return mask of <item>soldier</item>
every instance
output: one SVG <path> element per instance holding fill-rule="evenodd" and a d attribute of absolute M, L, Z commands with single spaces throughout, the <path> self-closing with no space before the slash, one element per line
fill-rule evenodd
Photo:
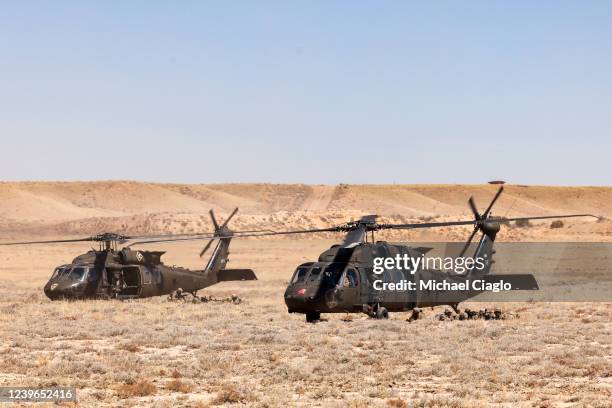
<path fill-rule="evenodd" d="M 408 322 L 410 322 L 420 319 L 421 309 L 417 308 L 413 308 L 412 311 L 412 313 L 408 320 Z"/>
<path fill-rule="evenodd" d="M 185 298 L 185 294 L 183 292 L 182 288 L 178 288 L 175 292 L 175 298 L 178 300 L 184 300 Z"/>
<path fill-rule="evenodd" d="M 127 287 L 127 286 L 124 281 L 122 271 L 114 271 L 113 274 L 114 281 L 113 283 L 112 290 L 115 298 L 116 297 Z"/>

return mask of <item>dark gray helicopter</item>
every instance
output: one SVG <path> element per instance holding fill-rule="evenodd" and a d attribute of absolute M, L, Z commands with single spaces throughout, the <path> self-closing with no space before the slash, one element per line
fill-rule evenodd
<path fill-rule="evenodd" d="M 470 289 L 472 281 L 479 279 L 483 281 L 483 287 L 503 280 L 511 283 L 513 290 L 537 290 L 538 286 L 533 275 L 489 275 L 494 251 L 493 246 L 502 219 L 491 217 L 491 210 L 503 191 L 502 185 L 484 212 L 480 215 L 472 197 L 468 201 L 475 220 L 403 224 L 378 224 L 375 215 L 364 216 L 360 220 L 333 227 L 317 229 L 239 234 L 234 237 L 264 236 L 330 232 L 345 232 L 346 236 L 341 244 L 333 246 L 320 255 L 318 261 L 301 264 L 296 269 L 286 289 L 284 297 L 289 313 L 304 313 L 308 322 L 319 320 L 321 313 L 363 312 L 375 318 L 388 319 L 388 312 L 408 311 L 418 307 L 449 305 L 456 310 L 459 303 L 478 294 L 483 290 L 448 291 L 444 290 L 390 290 L 381 288 L 382 284 L 405 284 L 410 281 L 415 282 L 435 280 L 467 285 Z M 384 268 L 382 273 L 374 274 L 374 259 L 407 255 L 411 259 L 423 257 L 431 248 L 413 247 L 374 240 L 374 232 L 382 230 L 401 230 L 472 225 L 474 229 L 458 257 L 463 257 L 478 232 L 482 233 L 473 257 L 485 260 L 478 267 L 474 266 L 463 273 L 450 272 L 420 267 L 413 271 L 409 268 Z M 595 216 L 588 214 L 510 218 L 506 218 L 503 222 Z M 186 237 L 172 240 L 183 240 L 202 239 Z"/>
<path fill-rule="evenodd" d="M 221 226 L 218 223 L 211 209 L 210 214 L 215 230 L 213 234 L 188 234 L 153 236 L 130 236 L 106 233 L 79 239 L 2 243 L 1 245 L 15 245 L 80 242 L 99 242 L 99 248 L 78 256 L 69 264 L 57 267 L 44 288 L 45 294 L 51 299 L 134 298 L 143 298 L 168 294 L 180 288 L 186 292 L 194 293 L 202 289 L 223 281 L 256 280 L 256 274 L 250 269 L 227 269 L 230 243 L 234 233 L 226 226 L 237 211 L 237 207 Z M 215 239 L 218 242 L 208 262 L 203 270 L 191 270 L 184 268 L 164 265 L 161 259 L 164 251 L 150 251 L 134 250 L 130 247 L 137 244 L 145 244 L 161 238 L 179 237 L 196 236 L 200 239 L 211 239 L 199 255 L 202 256 L 210 247 Z M 117 244 L 123 244 L 129 241 L 136 241 L 118 251 Z"/>
<path fill-rule="evenodd" d="M 378 224 L 374 215 L 364 216 L 358 221 L 335 227 L 319 230 L 281 232 L 286 233 L 303 233 L 325 231 L 347 232 L 343 244 L 335 245 L 320 255 L 318 261 L 305 263 L 297 267 L 285 292 L 285 302 L 290 313 L 304 313 L 308 322 L 319 320 L 321 313 L 363 312 L 378 319 L 387 319 L 389 311 L 408 311 L 418 307 L 449 305 L 457 311 L 458 304 L 482 292 L 473 289 L 472 280 L 482 280 L 481 288 L 501 281 L 509 282 L 514 290 L 538 290 L 538 285 L 533 276 L 528 274 L 498 275 L 489 275 L 494 252 L 493 245 L 500 228 L 500 219 L 491 217 L 491 210 L 503 191 L 501 186 L 486 210 L 480 215 L 472 197 L 468 201 L 475 220 L 405 224 Z M 474 229 L 458 256 L 463 257 L 478 232 L 482 234 L 472 258 L 484 260 L 481 264 L 472 266 L 461 273 L 451 272 L 411 265 L 407 268 L 385 268 L 381 273 L 373 273 L 374 258 L 393 258 L 406 255 L 408 259 L 422 258 L 431 248 L 413 247 L 374 240 L 374 231 L 445 227 L 463 225 L 474 225 Z M 468 289 L 460 291 L 450 290 L 420 289 L 420 281 L 445 282 L 459 284 Z M 504 222 L 530 220 L 592 216 L 587 213 L 555 216 L 527 217 L 504 219 Z M 415 283 L 414 290 L 397 290 L 394 288 L 406 288 L 410 281 Z M 371 235 L 368 242 L 368 231 Z"/>

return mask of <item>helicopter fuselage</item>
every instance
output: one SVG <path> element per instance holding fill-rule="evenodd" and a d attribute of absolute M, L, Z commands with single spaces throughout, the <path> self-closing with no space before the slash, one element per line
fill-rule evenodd
<path fill-rule="evenodd" d="M 256 279 L 254 273 L 249 269 L 228 270 L 224 269 L 208 270 L 194 270 L 178 267 L 165 266 L 160 259 L 164 252 L 148 251 L 135 251 L 128 248 L 118 251 L 109 250 L 99 251 L 91 251 L 74 259 L 72 263 L 57 267 L 44 288 L 45 295 L 53 300 L 63 299 L 120 298 L 144 298 L 169 294 L 180 288 L 185 292 L 194 292 L 225 280 L 249 280 Z"/>
<path fill-rule="evenodd" d="M 453 306 L 482 292 L 469 290 L 459 292 L 448 292 L 436 290 L 408 290 L 406 286 L 411 282 L 415 283 L 419 280 L 441 280 L 463 284 L 469 281 L 468 276 L 438 270 L 422 269 L 413 272 L 400 269 L 386 269 L 382 272 L 374 273 L 373 258 L 381 256 L 393 256 L 406 254 L 411 257 L 421 256 L 428 248 L 417 248 L 378 241 L 374 243 L 362 243 L 349 248 L 335 245 L 325 252 L 321 254 L 318 261 L 305 263 L 297 267 L 285 292 L 285 302 L 290 313 L 304 313 L 309 321 L 318 319 L 320 313 L 339 313 L 362 312 L 375 316 L 377 309 L 382 308 L 390 312 L 410 311 L 416 307 L 427 307 L 447 304 Z M 482 279 L 488 279 L 488 264 L 485 270 L 481 271 Z"/>

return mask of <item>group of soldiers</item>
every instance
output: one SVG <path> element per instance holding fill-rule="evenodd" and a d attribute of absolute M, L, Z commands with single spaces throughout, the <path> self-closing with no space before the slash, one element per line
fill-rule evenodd
<path fill-rule="evenodd" d="M 497 308 L 490 310 L 486 308 L 477 311 L 467 308 L 462 311 L 455 312 L 449 309 L 445 309 L 443 313 L 436 314 L 435 319 L 439 321 L 468 320 L 476 320 L 480 319 L 487 320 L 503 320 L 511 318 L 518 318 L 519 314 L 513 314 L 508 312 L 504 312 Z M 408 320 L 410 322 L 423 318 L 423 313 L 421 309 L 415 308 Z"/>
<path fill-rule="evenodd" d="M 177 289 L 177 290 L 168 295 L 168 301 L 179 301 L 195 303 L 220 302 L 232 303 L 237 305 L 241 303 L 242 299 L 235 294 L 233 294 L 225 298 L 218 298 L 211 296 L 199 296 L 195 293 L 188 292 L 184 292 L 181 287 Z"/>
<path fill-rule="evenodd" d="M 515 314 L 504 312 L 497 308 L 490 310 L 486 308 L 477 311 L 467 308 L 462 312 L 456 313 L 449 309 L 447 309 L 442 313 L 436 315 L 436 320 L 442 321 L 459 320 L 476 320 L 480 319 L 487 320 L 505 320 L 511 318 L 518 318 L 519 316 Z"/>

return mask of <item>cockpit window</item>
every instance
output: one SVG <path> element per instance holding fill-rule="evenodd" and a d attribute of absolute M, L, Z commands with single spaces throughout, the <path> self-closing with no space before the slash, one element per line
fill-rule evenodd
<path fill-rule="evenodd" d="M 313 267 L 311 270 L 309 279 L 311 282 L 316 280 L 319 279 L 319 276 L 321 272 L 321 267 Z"/>
<path fill-rule="evenodd" d="M 79 281 L 83 279 L 85 276 L 87 269 L 88 268 L 80 267 L 77 267 L 73 268 L 69 275 L 70 279 Z"/>
<path fill-rule="evenodd" d="M 69 273 L 70 268 L 63 267 L 59 267 L 55 269 L 50 279 L 54 279 L 62 277 L 68 270 Z"/>
<path fill-rule="evenodd" d="M 306 267 L 300 267 L 302 268 L 298 268 L 291 282 L 293 284 L 305 281 L 308 272 L 308 268 Z"/>

